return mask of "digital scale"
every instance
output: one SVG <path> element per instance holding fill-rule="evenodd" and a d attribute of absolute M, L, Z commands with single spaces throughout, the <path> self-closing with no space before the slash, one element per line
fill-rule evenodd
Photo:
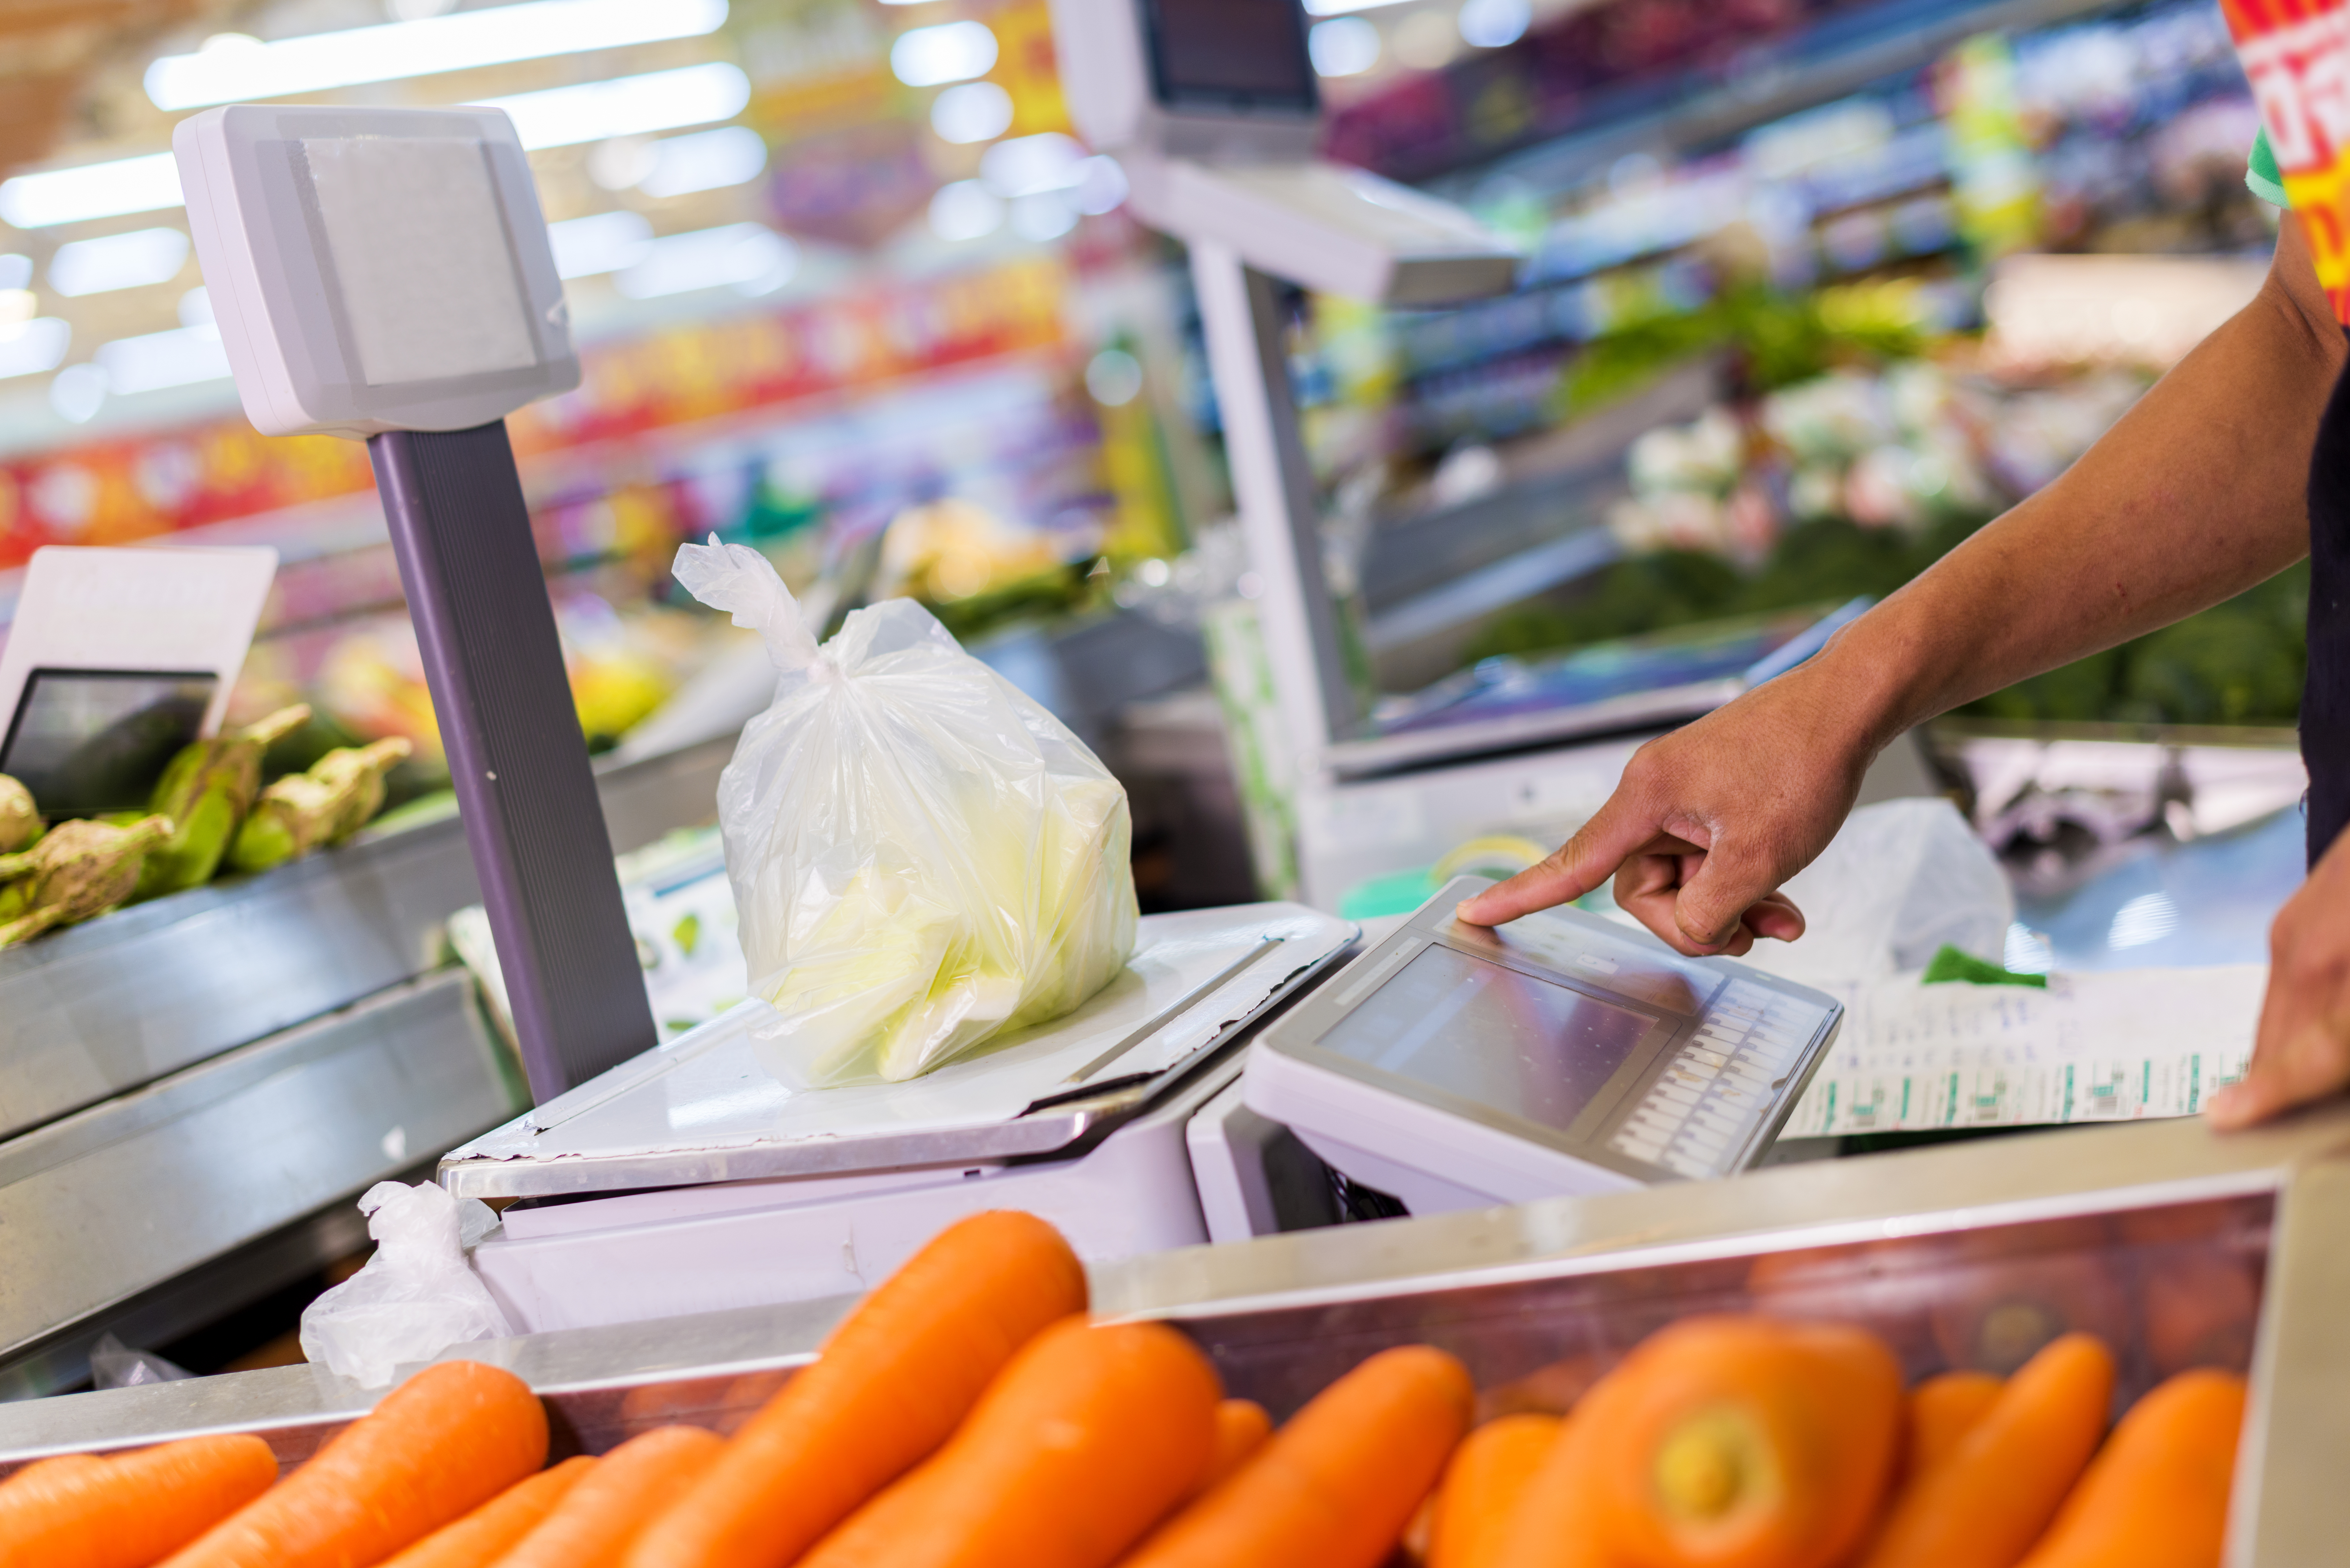
<path fill-rule="evenodd" d="M 1834 998 L 1726 959 L 1687 959 L 1644 931 L 1568 907 L 1540 912 L 1490 930 L 1454 919 L 1456 903 L 1494 884 L 1466 876 L 1449 882 L 1404 925 L 1266 1030 L 1253 1049 L 1242 1096 L 1249 1109 L 1287 1127 L 1326 1162 L 1352 1179 L 1394 1195 L 1416 1215 L 1734 1174 L 1761 1156 L 1789 1116 L 1835 1033 L 1844 1010 Z"/>
<path fill-rule="evenodd" d="M 1491 883 L 1456 878 L 1398 931 L 1342 970 L 1357 928 L 1299 906 L 1275 903 L 1145 917 L 1128 968 L 1074 1013 L 910 1082 L 795 1091 L 759 1067 L 750 1044 L 766 1006 L 749 1002 L 443 1157 L 438 1179 L 456 1195 L 506 1202 L 500 1231 L 473 1250 L 473 1265 L 516 1324 L 529 1331 L 578 1327 L 862 1291 L 962 1214 L 1006 1206 L 1042 1215 L 1093 1261 L 1326 1223 L 1338 1217 L 1329 1173 L 1418 1214 L 1733 1173 L 1758 1158 L 1794 1105 L 1841 1018 L 1835 1000 L 1723 960 L 1685 960 L 1643 934 L 1572 909 L 1539 914 L 1491 931 L 1453 921 L 1452 904 Z"/>

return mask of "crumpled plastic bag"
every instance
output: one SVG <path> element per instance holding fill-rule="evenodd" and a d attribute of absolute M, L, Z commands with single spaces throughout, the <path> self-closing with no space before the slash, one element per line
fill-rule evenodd
<path fill-rule="evenodd" d="M 160 1355 L 130 1347 L 112 1333 L 101 1334 L 88 1354 L 93 1387 L 109 1389 L 191 1379 L 194 1375 Z"/>
<path fill-rule="evenodd" d="M 465 1250 L 498 1223 L 495 1214 L 477 1199 L 460 1202 L 436 1184 L 383 1181 L 366 1190 L 359 1203 L 379 1248 L 356 1275 L 317 1296 L 301 1315 L 300 1345 L 307 1359 L 369 1388 L 389 1385 L 397 1365 L 428 1360 L 453 1344 L 509 1336 L 515 1331 L 466 1260 Z"/>
<path fill-rule="evenodd" d="M 1040 705 L 970 654 L 918 603 L 898 598 L 857 610 L 821 649 L 774 567 L 755 550 L 712 544 L 680 547 L 674 574 L 697 598 L 761 633 L 779 673 L 772 705 L 746 726 L 718 787 L 719 817 L 752 992 L 777 1012 L 752 1030 L 751 1046 L 764 1068 L 796 1088 L 912 1079 L 1015 1031 L 1076 1008 L 1120 971 L 1132 950 L 1138 916 L 1130 867 L 1130 820 L 1124 789 L 1083 743 Z"/>
<path fill-rule="evenodd" d="M 2014 912 L 2012 888 L 1995 857 L 1951 803 L 1939 797 L 1885 801 L 1854 812 L 1820 857 L 1787 882 L 1783 889 L 1806 917 L 1806 933 L 1794 942 L 1759 941 L 1743 961 L 1800 982 L 1821 985 L 1871 981 L 1921 970 L 1946 942 L 1979 958 L 2000 960 Z"/>

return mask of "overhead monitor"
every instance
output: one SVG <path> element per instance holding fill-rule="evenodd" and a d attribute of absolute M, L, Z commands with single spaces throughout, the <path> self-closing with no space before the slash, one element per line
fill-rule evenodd
<path fill-rule="evenodd" d="M 1078 131 L 1094 150 L 1129 161 L 1132 155 L 1200 158 L 1224 164 L 1297 161 L 1311 158 L 1320 104 L 1301 0 L 1052 0 L 1054 32 L 1065 100 Z"/>
<path fill-rule="evenodd" d="M 1320 110 L 1316 78 L 1308 52 L 1305 22 L 1297 0 L 1141 0 L 1154 98 L 1165 109 L 1315 115 Z"/>
<path fill-rule="evenodd" d="M 525 152 L 510 119 L 496 109 L 382 109 L 233 105 L 182 121 L 172 138 L 193 236 L 231 368 L 249 418 L 264 433 L 367 435 L 391 430 L 449 431 L 483 425 L 537 398 L 575 387 L 580 377 L 559 279 Z"/>

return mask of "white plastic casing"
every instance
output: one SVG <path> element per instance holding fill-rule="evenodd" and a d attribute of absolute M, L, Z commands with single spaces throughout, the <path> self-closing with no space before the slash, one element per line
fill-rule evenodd
<path fill-rule="evenodd" d="M 392 430 L 452 431 L 485 424 L 538 398 L 577 387 L 580 377 L 563 295 L 525 155 L 508 117 L 495 109 L 391 109 L 238 105 L 212 109 L 180 123 L 172 136 L 191 228 L 224 346 L 248 418 L 265 434 L 329 433 L 359 437 Z"/>
<path fill-rule="evenodd" d="M 1201 158 L 1222 163 L 1287 162 L 1310 157 L 1318 126 L 1318 110 L 1303 107 L 1171 107 L 1160 102 L 1153 85 L 1142 0 L 1051 0 L 1051 12 L 1060 81 L 1072 122 L 1093 151 L 1116 154 L 1124 161 L 1132 153 Z"/>

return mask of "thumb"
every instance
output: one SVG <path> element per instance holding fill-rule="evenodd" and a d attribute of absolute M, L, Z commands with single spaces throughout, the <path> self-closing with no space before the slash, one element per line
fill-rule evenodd
<path fill-rule="evenodd" d="M 1534 911 L 1574 901 L 1606 881 L 1628 858 L 1659 835 L 1654 814 L 1623 805 L 1620 794 L 1612 799 L 1561 847 L 1532 867 L 1459 904 L 1458 918 L 1471 924 L 1493 927 Z"/>
<path fill-rule="evenodd" d="M 1699 945 L 1717 946 L 1731 940 L 1748 911 L 1777 891 L 1780 879 L 1776 867 L 1734 845 L 1725 845 L 1717 839 L 1681 888 L 1675 902 L 1675 921 L 1684 935 Z M 1796 916 L 1796 929 L 1800 931 L 1800 915 Z"/>

